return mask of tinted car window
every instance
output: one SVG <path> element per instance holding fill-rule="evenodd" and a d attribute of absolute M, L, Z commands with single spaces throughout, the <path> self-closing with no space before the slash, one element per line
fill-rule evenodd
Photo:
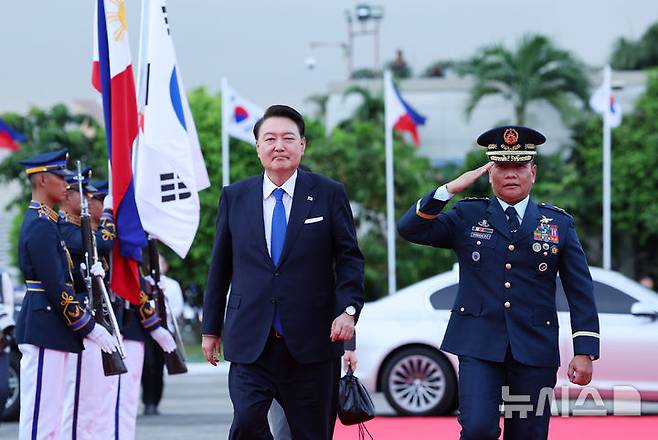
<path fill-rule="evenodd" d="M 439 290 L 430 295 L 430 302 L 432 306 L 435 310 L 450 310 L 454 303 L 457 293 L 459 285 L 455 284 Z"/>
<path fill-rule="evenodd" d="M 631 305 L 637 301 L 636 299 L 613 287 L 607 284 L 596 281 L 593 282 L 594 290 L 594 294 L 598 312 L 605 313 L 630 314 Z M 566 297 L 560 278 L 558 278 L 556 293 L 556 305 L 558 311 L 569 311 L 568 303 Z"/>

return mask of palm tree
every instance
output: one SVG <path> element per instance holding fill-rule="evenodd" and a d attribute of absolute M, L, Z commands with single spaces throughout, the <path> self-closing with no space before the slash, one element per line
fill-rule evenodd
<path fill-rule="evenodd" d="M 463 64 L 460 69 L 462 73 L 471 74 L 475 80 L 466 109 L 467 117 L 471 114 L 482 98 L 491 95 L 499 95 L 512 102 L 517 124 L 525 124 L 528 104 L 533 101 L 545 101 L 558 110 L 562 116 L 566 117 L 571 106 L 569 98 L 576 96 L 585 105 L 589 95 L 589 85 L 585 72 L 585 66 L 567 51 L 557 48 L 550 39 L 541 35 L 526 35 L 520 41 L 515 50 L 509 50 L 500 43 L 480 49 L 473 58 Z"/>
<path fill-rule="evenodd" d="M 361 104 L 355 109 L 351 118 L 340 125 L 342 126 L 349 126 L 354 120 L 375 122 L 375 123 L 379 122 L 383 123 L 384 115 L 384 97 L 380 94 L 375 94 L 365 87 L 357 85 L 352 85 L 345 90 L 343 94 L 343 99 L 345 99 L 351 95 L 358 95 L 361 99 Z"/>

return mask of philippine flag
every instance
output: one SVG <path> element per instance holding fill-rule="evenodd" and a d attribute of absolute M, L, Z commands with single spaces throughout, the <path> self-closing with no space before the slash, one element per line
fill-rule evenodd
<path fill-rule="evenodd" d="M 12 151 L 18 151 L 20 147 L 19 143 L 26 142 L 27 139 L 25 135 L 14 130 L 8 125 L 0 118 L 0 148 L 6 148 Z"/>
<path fill-rule="evenodd" d="M 102 95 L 108 154 L 111 165 L 111 185 L 117 236 L 113 250 L 111 286 L 113 291 L 133 303 L 138 305 L 140 289 L 138 265 L 141 260 L 141 249 L 148 243 L 136 207 L 131 164 L 131 150 L 138 131 L 138 117 L 135 90 L 128 38 L 128 26 L 126 13 L 125 0 L 97 0 L 94 33 L 94 56 L 92 82 Z"/>
<path fill-rule="evenodd" d="M 385 81 L 385 102 L 386 124 L 386 129 L 390 130 L 394 129 L 400 132 L 406 132 L 410 134 L 415 145 L 420 145 L 420 140 L 418 132 L 418 125 L 424 125 L 426 121 L 425 117 L 421 115 L 408 104 L 402 97 L 389 75 Z"/>
<path fill-rule="evenodd" d="M 256 122 L 265 114 L 263 109 L 240 95 L 228 85 L 228 82 L 224 79 L 222 87 L 222 101 L 223 111 L 228 111 L 228 115 L 224 115 L 224 119 L 227 123 L 227 131 L 230 136 L 255 145 L 255 140 L 253 134 L 253 128 Z"/>

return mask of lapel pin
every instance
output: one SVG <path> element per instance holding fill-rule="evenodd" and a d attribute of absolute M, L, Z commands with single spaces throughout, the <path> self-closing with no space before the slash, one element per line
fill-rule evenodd
<path fill-rule="evenodd" d="M 307 200 L 309 201 L 313 201 L 313 197 L 309 195 L 308 197 L 307 195 Z"/>

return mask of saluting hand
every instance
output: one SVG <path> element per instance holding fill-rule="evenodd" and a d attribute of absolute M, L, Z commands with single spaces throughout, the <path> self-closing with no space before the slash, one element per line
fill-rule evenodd
<path fill-rule="evenodd" d="M 221 338 L 217 336 L 202 335 L 202 350 L 208 362 L 214 366 L 216 366 L 218 362 L 220 349 L 221 345 Z"/>
<path fill-rule="evenodd" d="M 593 370 L 593 363 L 591 359 L 588 355 L 576 355 L 571 361 L 568 368 L 568 375 L 569 381 L 575 384 L 584 386 L 591 382 Z"/>
<path fill-rule="evenodd" d="M 332 342 L 341 341 L 347 341 L 351 339 L 353 335 L 355 326 L 354 317 L 349 315 L 346 313 L 341 313 L 333 322 L 331 328 L 330 338 Z"/>
<path fill-rule="evenodd" d="M 494 164 L 493 162 L 489 162 L 484 165 L 480 167 L 470 171 L 464 173 L 458 177 L 447 184 L 447 190 L 451 193 L 455 194 L 460 192 L 464 190 L 470 186 L 479 178 L 488 171 Z"/>

